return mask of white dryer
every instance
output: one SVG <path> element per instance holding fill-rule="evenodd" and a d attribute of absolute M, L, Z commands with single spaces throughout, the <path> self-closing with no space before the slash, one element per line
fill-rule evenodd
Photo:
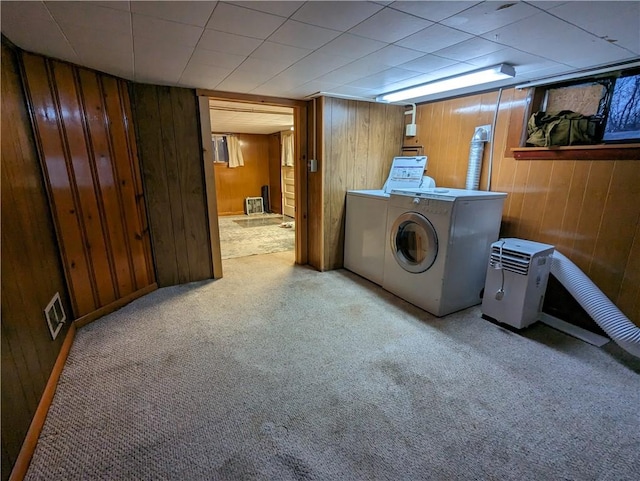
<path fill-rule="evenodd" d="M 356 190 L 347 192 L 346 201 L 345 235 L 344 250 L 344 267 L 349 270 L 379 285 L 382 285 L 386 233 L 387 211 L 387 203 L 390 195 L 382 190 Z"/>
<path fill-rule="evenodd" d="M 382 288 L 437 316 L 442 316 L 480 303 L 486 274 L 487 262 L 491 244 L 498 239 L 503 205 L 506 193 L 439 188 L 420 191 L 409 191 L 393 190 L 388 201 L 387 214 L 387 233 Z"/>

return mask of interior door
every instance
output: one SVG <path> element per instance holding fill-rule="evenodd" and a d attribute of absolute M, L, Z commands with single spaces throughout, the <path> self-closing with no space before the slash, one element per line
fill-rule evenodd
<path fill-rule="evenodd" d="M 295 185 L 294 166 L 281 166 L 282 180 L 282 204 L 283 214 L 295 219 Z"/>

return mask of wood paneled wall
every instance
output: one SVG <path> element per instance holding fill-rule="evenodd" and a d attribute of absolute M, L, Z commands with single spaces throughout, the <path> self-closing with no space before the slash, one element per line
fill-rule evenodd
<path fill-rule="evenodd" d="M 67 332 L 69 322 L 64 326 L 55 341 L 51 340 L 43 311 L 55 293 L 59 291 L 68 319 L 72 316 L 46 193 L 21 84 L 16 54 L 3 43 L 2 51 L 1 182 L 2 212 L 1 221 L 2 251 L 1 295 L 2 411 L 2 480 L 8 478 Z"/>
<path fill-rule="evenodd" d="M 168 286 L 212 278 L 213 270 L 204 179 L 204 174 L 197 99 L 194 90 L 141 84 L 132 84 L 132 100 L 140 160 L 142 167 L 158 286 Z"/>
<path fill-rule="evenodd" d="M 491 190 L 507 192 L 508 196 L 504 206 L 501 236 L 523 238 L 552 244 L 581 268 L 592 280 L 633 322 L 640 325 L 640 190 L 640 162 L 631 160 L 568 160 L 558 161 L 536 160 L 514 160 L 508 149 L 518 144 L 529 95 L 527 90 L 507 89 L 502 93 L 493 148 L 493 164 L 491 178 Z M 439 186 L 464 187 L 466 174 L 469 144 L 475 126 L 491 123 L 499 93 L 495 92 L 417 106 L 418 136 L 406 142 L 424 145 L 428 161 L 427 173 L 434 178 Z M 487 187 L 489 146 L 485 151 L 481 182 L 481 190 Z"/>
<path fill-rule="evenodd" d="M 229 168 L 227 163 L 218 163 L 214 164 L 219 215 L 242 215 L 245 210 L 245 198 L 250 197 L 261 197 L 261 186 L 270 185 L 269 136 L 258 134 L 236 134 L 243 154 L 244 166 L 233 168 Z"/>
<path fill-rule="evenodd" d="M 388 176 L 393 157 L 401 154 L 405 107 L 324 97 L 319 102 L 321 120 L 317 143 L 321 146 L 318 152 L 320 175 L 309 174 L 309 204 L 310 218 L 317 215 L 321 220 L 321 232 L 322 245 L 310 242 L 310 263 L 321 271 L 343 267 L 344 224 L 346 191 L 353 189 L 380 189 Z M 311 253 L 312 248 L 321 252 Z"/>
<path fill-rule="evenodd" d="M 126 297 L 155 283 L 141 182 L 131 121 L 129 100 L 126 83 L 113 77 L 37 55 L 23 53 L 24 79 L 42 165 L 54 215 L 54 220 L 74 314 L 78 318 Z"/>

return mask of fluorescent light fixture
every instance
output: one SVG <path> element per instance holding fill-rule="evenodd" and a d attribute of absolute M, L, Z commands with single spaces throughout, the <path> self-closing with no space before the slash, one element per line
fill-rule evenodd
<path fill-rule="evenodd" d="M 508 64 L 501 64 L 496 66 L 481 69 L 424 84 L 392 92 L 378 96 L 376 100 L 384 102 L 393 102 L 417 98 L 437 93 L 460 89 L 466 87 L 488 83 L 516 76 L 514 67 Z"/>

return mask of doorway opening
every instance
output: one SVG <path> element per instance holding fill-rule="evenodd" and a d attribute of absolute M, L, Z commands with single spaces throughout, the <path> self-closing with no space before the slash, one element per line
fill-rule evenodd
<path fill-rule="evenodd" d="M 296 215 L 295 210 L 295 178 L 294 167 L 296 156 L 294 134 L 294 109 L 286 106 L 259 105 L 227 100 L 209 99 L 214 171 L 221 256 L 222 260 L 240 257 L 278 252 L 291 252 L 291 261 L 295 260 Z"/>

